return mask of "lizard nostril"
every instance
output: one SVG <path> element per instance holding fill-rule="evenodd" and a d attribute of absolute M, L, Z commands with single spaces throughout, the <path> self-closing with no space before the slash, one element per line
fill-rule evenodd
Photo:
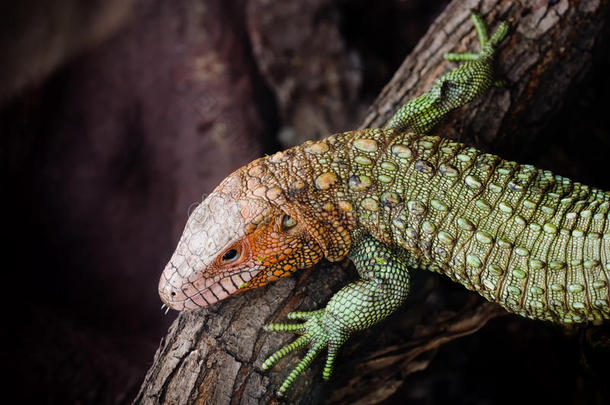
<path fill-rule="evenodd" d="M 173 298 L 176 294 L 177 293 L 172 291 L 170 294 Z"/>

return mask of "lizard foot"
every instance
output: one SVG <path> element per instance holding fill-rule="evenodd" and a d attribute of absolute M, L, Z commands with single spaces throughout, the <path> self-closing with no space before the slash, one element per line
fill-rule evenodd
<path fill-rule="evenodd" d="M 491 37 L 489 37 L 486 25 L 482 19 L 477 13 L 472 13 L 471 19 L 476 30 L 481 50 L 480 52 L 448 53 L 444 55 L 444 59 L 451 61 L 475 61 L 486 57 L 490 57 L 493 53 L 496 47 L 508 34 L 510 25 L 506 22 L 502 22 Z"/>
<path fill-rule="evenodd" d="M 265 325 L 265 331 L 289 332 L 302 335 L 293 342 L 285 346 L 268 357 L 262 365 L 263 370 L 267 370 L 285 356 L 296 350 L 309 346 L 309 350 L 303 358 L 284 381 L 278 391 L 278 395 L 283 395 L 300 374 L 307 368 L 318 354 L 327 346 L 328 352 L 322 378 L 329 380 L 332 372 L 337 351 L 349 336 L 349 333 L 338 326 L 336 320 L 328 316 L 325 309 L 315 311 L 307 312 L 292 312 L 287 315 L 288 319 L 305 321 L 299 324 L 279 323 Z"/>
<path fill-rule="evenodd" d="M 387 124 L 385 128 L 392 128 L 401 131 L 410 131 L 423 134 L 428 134 L 452 111 L 465 105 L 488 91 L 491 86 L 500 84 L 496 79 L 494 64 L 495 54 L 498 46 L 508 34 L 510 25 L 506 22 L 500 23 L 493 35 L 489 36 L 486 25 L 480 16 L 474 13 L 471 19 L 475 27 L 480 45 L 480 52 L 449 53 L 443 56 L 447 60 L 465 62 L 438 79 L 429 91 L 403 105 L 394 115 Z"/>

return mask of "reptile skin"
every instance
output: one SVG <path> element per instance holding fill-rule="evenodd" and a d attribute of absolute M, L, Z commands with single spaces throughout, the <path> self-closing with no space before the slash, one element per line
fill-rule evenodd
<path fill-rule="evenodd" d="M 230 175 L 191 215 L 176 250 L 160 279 L 159 292 L 165 305 L 178 310 L 205 307 L 234 294 L 255 288 L 326 259 L 333 262 L 351 258 L 361 278 L 336 293 L 323 310 L 290 314 L 288 319 L 299 319 L 303 323 L 267 325 L 267 330 L 299 333 L 301 337 L 272 355 L 262 366 L 266 369 L 291 352 L 306 346 L 310 349 L 278 391 L 283 394 L 322 349 L 329 348 L 323 377 L 329 379 L 337 351 L 354 331 L 362 330 L 387 317 L 403 303 L 409 292 L 409 269 L 426 269 L 442 273 L 512 312 L 531 318 L 567 323 L 607 319 L 610 315 L 608 280 L 610 269 L 610 194 L 529 165 L 521 165 L 429 133 L 450 112 L 479 96 L 494 85 L 493 62 L 495 50 L 509 30 L 503 22 L 490 39 L 479 16 L 472 16 L 481 44 L 481 52 L 447 56 L 452 60 L 465 60 L 463 64 L 437 81 L 431 90 L 403 106 L 384 129 L 369 129 L 340 133 L 253 161 Z"/>

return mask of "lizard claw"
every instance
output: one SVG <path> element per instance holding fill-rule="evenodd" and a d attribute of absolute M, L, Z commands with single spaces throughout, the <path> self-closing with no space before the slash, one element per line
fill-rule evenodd
<path fill-rule="evenodd" d="M 283 395 L 297 378 L 312 362 L 322 351 L 327 346 L 328 352 L 322 378 L 329 380 L 332 372 L 337 352 L 344 341 L 348 338 L 349 334 L 338 327 L 326 315 L 326 311 L 322 310 L 307 312 L 294 312 L 287 315 L 289 319 L 303 320 L 305 322 L 298 324 L 278 323 L 266 325 L 264 329 L 268 331 L 289 332 L 301 334 L 295 341 L 283 347 L 271 355 L 262 364 L 263 371 L 269 369 L 281 359 L 296 350 L 309 346 L 308 352 L 286 378 L 278 390 L 278 395 Z"/>

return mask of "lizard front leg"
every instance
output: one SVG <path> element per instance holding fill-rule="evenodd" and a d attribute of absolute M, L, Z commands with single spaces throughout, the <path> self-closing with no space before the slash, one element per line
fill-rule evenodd
<path fill-rule="evenodd" d="M 265 329 L 269 331 L 292 332 L 302 335 L 294 341 L 273 354 L 262 364 L 265 371 L 282 358 L 293 351 L 308 346 L 309 350 L 298 365 L 294 368 L 278 390 L 278 394 L 283 394 L 302 372 L 325 347 L 329 349 L 322 377 L 327 381 L 331 376 L 335 358 L 339 349 L 353 332 L 365 329 L 384 319 L 394 312 L 405 300 L 409 291 L 409 276 L 406 259 L 402 251 L 393 249 L 369 236 L 362 236 L 353 245 L 349 255 L 361 279 L 346 286 L 334 295 L 324 309 L 310 312 L 294 312 L 288 315 L 289 319 L 305 320 L 300 324 L 279 323 L 267 325 Z"/>

